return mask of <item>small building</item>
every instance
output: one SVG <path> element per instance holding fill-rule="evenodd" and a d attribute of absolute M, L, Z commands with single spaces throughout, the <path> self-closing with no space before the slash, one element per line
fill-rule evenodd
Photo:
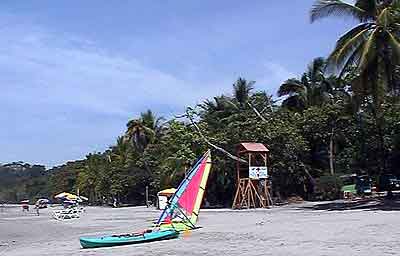
<path fill-rule="evenodd" d="M 176 190 L 175 188 L 170 188 L 158 192 L 157 195 L 158 200 L 157 208 L 161 210 L 165 209 L 170 198 L 175 194 Z"/>

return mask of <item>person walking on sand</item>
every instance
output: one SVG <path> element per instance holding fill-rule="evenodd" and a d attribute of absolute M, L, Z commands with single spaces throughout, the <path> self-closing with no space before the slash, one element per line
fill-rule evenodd
<path fill-rule="evenodd" d="M 29 212 L 29 204 L 22 204 L 22 211 L 24 212 L 25 211 Z"/>
<path fill-rule="evenodd" d="M 39 208 L 40 210 L 40 205 L 39 200 L 37 203 L 36 201 L 35 207 L 37 215 L 38 217 L 40 215 Z"/>

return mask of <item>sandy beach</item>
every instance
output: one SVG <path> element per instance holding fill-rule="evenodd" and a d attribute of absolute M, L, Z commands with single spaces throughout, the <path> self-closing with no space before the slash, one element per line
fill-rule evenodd
<path fill-rule="evenodd" d="M 94 249 L 81 249 L 78 238 L 84 236 L 125 233 L 146 228 L 150 221 L 158 216 L 159 211 L 151 208 L 137 207 L 116 209 L 96 207 L 88 207 L 80 219 L 57 221 L 50 217 L 51 209 L 42 210 L 40 216 L 36 216 L 34 212 L 24 213 L 18 207 L 8 207 L 0 212 L 0 255 L 15 256 L 32 255 L 169 255 L 309 255 L 400 255 L 399 231 L 400 220 L 398 211 L 387 211 L 366 209 L 345 211 L 317 210 L 306 207 L 315 205 L 307 203 L 263 210 L 246 210 L 242 211 L 222 210 L 202 210 L 199 223 L 202 228 L 183 235 L 178 239 L 146 244 Z"/>

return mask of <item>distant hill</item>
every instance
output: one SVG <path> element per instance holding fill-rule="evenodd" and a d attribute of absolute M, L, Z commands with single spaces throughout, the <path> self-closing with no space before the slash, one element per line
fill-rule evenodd
<path fill-rule="evenodd" d="M 48 174 L 44 165 L 31 165 L 27 163 L 21 162 L 12 162 L 14 163 L 2 164 L 0 166 L 0 202 L 4 202 L 15 203 L 20 201 L 24 199 L 32 199 L 48 195 Z"/>

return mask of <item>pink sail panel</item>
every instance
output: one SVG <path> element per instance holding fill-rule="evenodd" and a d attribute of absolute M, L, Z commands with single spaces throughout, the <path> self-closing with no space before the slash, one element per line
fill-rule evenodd
<path fill-rule="evenodd" d="M 205 158 L 198 168 L 200 168 L 199 169 L 190 181 L 186 188 L 184 192 L 179 199 L 178 202 L 181 207 L 181 208 L 185 209 L 188 214 L 191 215 L 199 192 L 200 184 L 201 183 L 204 172 L 207 162 L 207 158 Z"/>

